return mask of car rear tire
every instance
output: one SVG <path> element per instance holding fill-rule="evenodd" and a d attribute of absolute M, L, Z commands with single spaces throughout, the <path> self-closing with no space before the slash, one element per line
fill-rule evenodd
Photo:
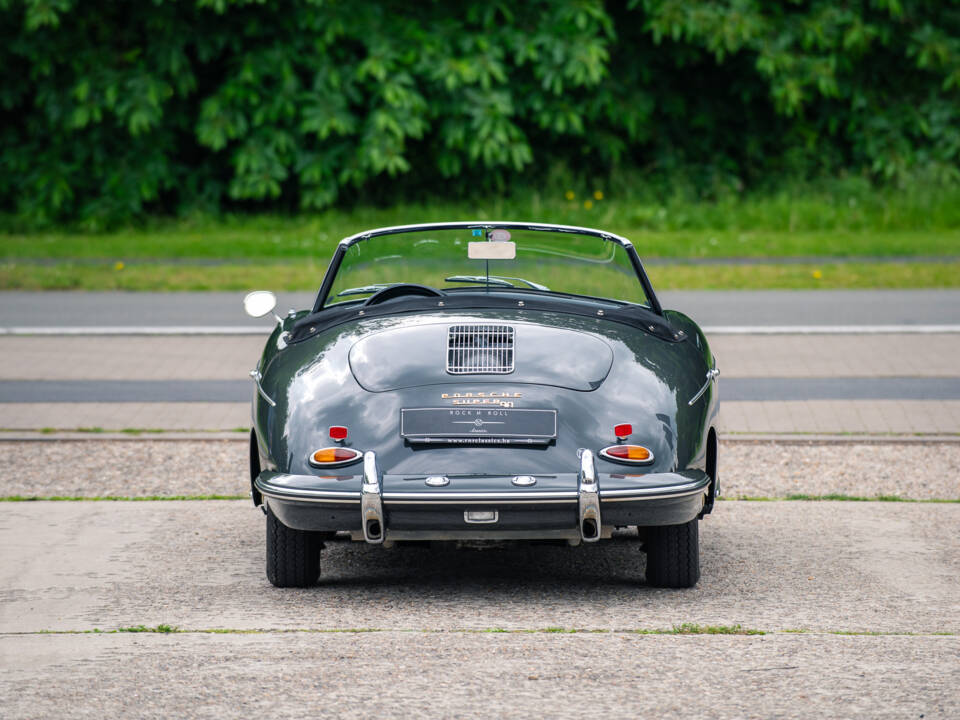
<path fill-rule="evenodd" d="M 266 572 L 268 580 L 276 587 L 308 587 L 316 582 L 320 574 L 320 551 L 323 546 L 321 533 L 291 529 L 278 520 L 268 506 L 266 512 Z"/>
<path fill-rule="evenodd" d="M 697 584 L 700 574 L 698 528 L 698 518 L 684 524 L 646 528 L 645 548 L 647 557 L 646 579 L 649 586 L 665 588 L 689 588 Z"/>

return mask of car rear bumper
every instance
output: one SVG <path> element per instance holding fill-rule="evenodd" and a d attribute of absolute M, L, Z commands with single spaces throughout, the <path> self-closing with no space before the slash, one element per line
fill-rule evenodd
<path fill-rule="evenodd" d="M 373 452 L 365 454 L 362 474 L 332 477 L 261 472 L 254 485 L 280 521 L 294 529 L 322 531 L 350 531 L 355 538 L 378 544 L 385 541 L 495 539 L 593 541 L 609 535 L 616 526 L 676 525 L 692 520 L 702 512 L 712 479 L 701 470 L 646 474 L 597 474 L 591 450 L 581 450 L 577 472 L 535 476 L 535 487 L 516 487 L 517 476 L 449 476 L 445 487 L 428 487 L 425 476 L 381 475 Z"/>

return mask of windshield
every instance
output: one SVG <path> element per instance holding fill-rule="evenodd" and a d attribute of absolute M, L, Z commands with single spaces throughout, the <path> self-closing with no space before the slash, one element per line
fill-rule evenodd
<path fill-rule="evenodd" d="M 521 290 L 528 292 L 553 292 L 602 298 L 645 305 L 649 303 L 626 251 L 620 243 L 593 236 L 523 230 L 509 230 L 509 241 L 515 243 L 516 253 L 512 259 L 473 259 L 467 255 L 469 243 L 486 242 L 489 238 L 488 231 L 467 228 L 451 230 L 434 230 L 376 237 L 361 241 L 349 247 L 343 258 L 325 305 L 363 299 L 391 284 L 414 283 L 448 291 L 462 289 L 496 292 Z M 494 238 L 503 237 L 501 229 Z"/>

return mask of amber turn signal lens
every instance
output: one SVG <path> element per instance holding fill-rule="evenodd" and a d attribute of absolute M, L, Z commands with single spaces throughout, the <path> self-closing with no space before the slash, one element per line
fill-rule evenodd
<path fill-rule="evenodd" d="M 344 464 L 358 460 L 362 457 L 362 453 L 354 449 L 341 447 L 329 447 L 317 450 L 311 455 L 310 460 L 311 464 L 317 466 L 327 466 L 340 464 Z"/>
<path fill-rule="evenodd" d="M 617 445 L 607 447 L 600 451 L 600 455 L 611 460 L 639 464 L 652 462 L 653 458 L 653 454 L 648 448 L 637 445 Z"/>

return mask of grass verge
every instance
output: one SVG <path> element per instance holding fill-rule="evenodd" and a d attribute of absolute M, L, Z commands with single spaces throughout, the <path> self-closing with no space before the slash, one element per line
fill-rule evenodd
<path fill-rule="evenodd" d="M 134 258 L 257 258 L 319 259 L 325 263 L 338 239 L 366 229 L 415 223 L 466 220 L 524 220 L 602 228 L 632 239 L 643 257 L 687 257 L 835 255 L 844 256 L 939 255 L 957 253 L 960 246 L 960 186 L 929 185 L 917 181 L 903 188 L 877 188 L 861 178 L 842 178 L 783 186 L 777 191 L 727 195 L 712 201 L 702 201 L 682 195 L 659 199 L 636 192 L 644 188 L 623 181 L 615 187 L 558 187 L 517 192 L 513 197 L 493 197 L 453 202 L 400 203 L 393 207 L 358 207 L 291 216 L 265 214 L 204 216 L 176 219 L 148 218 L 140 225 L 103 233 L 61 231 L 19 232 L 14 218 L 0 216 L 0 229 L 8 230 L 0 245 L 0 258 L 96 258 L 123 261 Z"/>
<path fill-rule="evenodd" d="M 252 288 L 269 288 L 287 291 L 317 291 L 325 269 L 325 264 L 307 261 L 298 263 L 241 264 L 213 266 L 128 262 L 119 269 L 109 265 L 61 264 L 45 265 L 11 262 L 0 264 L 0 290 L 237 291 L 246 291 Z M 653 265 L 647 268 L 655 288 L 659 290 L 695 289 L 714 290 L 739 289 L 779 289 L 960 288 L 960 262 L 903 262 L 798 264 L 708 265 L 671 264 Z"/>
<path fill-rule="evenodd" d="M 769 496 L 748 496 L 720 497 L 719 500 L 730 502 L 742 501 L 747 502 L 811 501 L 818 502 L 888 502 L 911 503 L 960 503 L 960 499 L 940 498 L 908 498 L 895 495 L 861 496 L 855 496 L 843 494 L 828 494 L 820 495 L 798 494 L 791 494 L 783 497 Z"/>

